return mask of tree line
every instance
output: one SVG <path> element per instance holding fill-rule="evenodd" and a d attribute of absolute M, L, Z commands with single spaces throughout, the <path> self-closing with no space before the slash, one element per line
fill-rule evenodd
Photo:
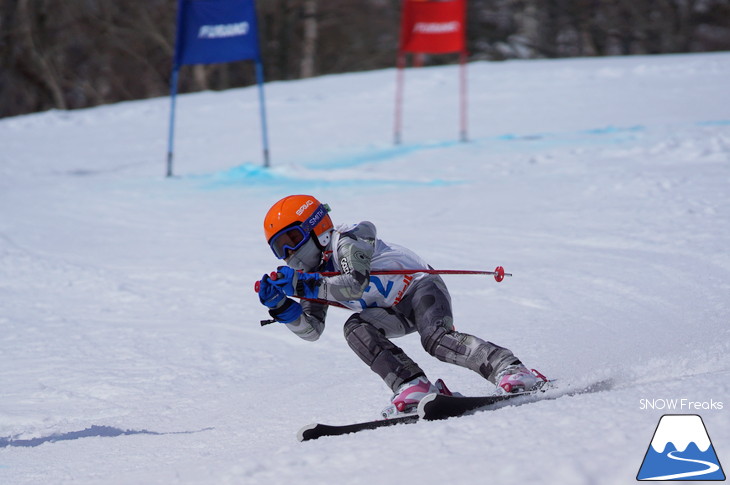
<path fill-rule="evenodd" d="M 0 117 L 52 109 L 73 109 L 126 100 L 167 95 L 175 40 L 177 0 L 120 1 L 116 0 L 0 0 Z M 470 60 L 494 60 L 698 52 L 730 50 L 730 0 L 467 0 L 467 43 Z M 258 0 L 257 4 L 261 45 L 267 81 L 286 80 L 326 74 L 394 67 L 398 42 L 401 0 Z M 255 83 L 253 68 L 246 61 L 225 64 L 184 66 L 181 77 L 180 92 L 223 89 Z M 455 63 L 455 56 L 426 56 L 425 64 Z"/>

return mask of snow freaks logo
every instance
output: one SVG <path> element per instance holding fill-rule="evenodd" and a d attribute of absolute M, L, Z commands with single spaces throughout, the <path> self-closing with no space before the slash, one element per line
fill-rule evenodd
<path fill-rule="evenodd" d="M 701 417 L 697 415 L 664 415 L 660 420 L 648 448 L 636 479 L 642 481 L 685 480 L 722 481 L 726 478 L 704 424 Z"/>

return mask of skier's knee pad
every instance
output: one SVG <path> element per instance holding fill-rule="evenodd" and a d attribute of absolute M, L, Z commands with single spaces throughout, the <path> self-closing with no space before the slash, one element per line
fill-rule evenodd
<path fill-rule="evenodd" d="M 362 326 L 365 322 L 359 318 L 359 314 L 357 313 L 350 316 L 345 323 L 343 327 L 343 332 L 346 340 L 349 342 L 350 336 L 357 328 Z"/>
<path fill-rule="evenodd" d="M 358 314 L 353 314 L 345 323 L 343 329 L 344 335 L 347 342 L 351 349 L 367 364 L 371 366 L 379 351 L 377 336 L 373 333 L 377 331 L 372 326 L 360 319 Z"/>
<path fill-rule="evenodd" d="M 439 356 L 438 348 L 440 347 L 443 340 L 448 335 L 448 331 L 442 327 L 434 327 L 421 333 L 421 344 L 426 352 L 433 356 Z"/>
<path fill-rule="evenodd" d="M 472 355 L 476 346 L 475 338 L 469 335 L 460 333 L 443 327 L 437 327 L 429 332 L 421 334 L 421 342 L 425 350 L 431 355 L 442 361 L 462 365 L 466 365 L 467 361 Z"/>

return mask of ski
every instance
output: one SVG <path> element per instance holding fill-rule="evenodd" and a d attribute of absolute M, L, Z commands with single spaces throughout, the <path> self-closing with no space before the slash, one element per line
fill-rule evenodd
<path fill-rule="evenodd" d="M 443 419 L 460 415 L 477 408 L 533 394 L 540 391 L 536 389 L 528 392 L 502 395 L 475 397 L 465 397 L 447 396 L 440 394 L 429 395 L 420 402 L 417 413 L 388 419 L 383 419 L 344 425 L 331 425 L 316 423 L 303 427 L 298 433 L 298 441 L 306 441 L 315 439 L 325 436 L 335 436 L 401 424 L 416 423 L 419 419 L 430 420 Z M 439 395 L 447 400 L 436 399 Z"/>
<path fill-rule="evenodd" d="M 601 391 L 610 389 L 613 385 L 611 378 L 580 387 L 568 386 L 558 386 L 555 380 L 547 381 L 537 389 L 520 393 L 479 396 L 448 396 L 441 394 L 433 394 L 425 397 L 419 404 L 418 413 L 387 419 L 383 419 L 344 425 L 331 425 L 316 423 L 305 426 L 298 433 L 298 441 L 307 441 L 326 436 L 335 436 L 402 424 L 410 424 L 422 421 L 428 421 L 439 420 L 461 416 L 474 412 L 498 409 L 499 407 L 520 405 L 538 401 L 556 399 L 560 397 Z"/>
<path fill-rule="evenodd" d="M 496 403 L 534 394 L 537 390 L 530 392 L 492 396 L 468 397 L 447 396 L 440 394 L 433 394 L 425 397 L 418 406 L 418 413 L 409 415 L 345 425 L 331 425 L 316 423 L 305 426 L 298 433 L 298 441 L 307 441 L 326 436 L 336 436 L 400 424 L 416 423 L 419 419 L 430 420 L 444 419 L 448 417 L 455 417 L 480 407 L 488 406 Z"/>
<path fill-rule="evenodd" d="M 461 416 L 472 412 L 494 410 L 504 406 L 515 406 L 539 401 L 556 399 L 560 397 L 596 392 L 610 389 L 613 384 L 613 379 L 608 379 L 581 386 L 558 386 L 555 380 L 549 380 L 544 382 L 536 389 L 527 392 L 468 397 L 460 396 L 448 396 L 440 394 L 432 394 L 427 396 L 419 403 L 418 414 L 421 419 L 428 420 L 439 420 Z"/>
<path fill-rule="evenodd" d="M 536 389 L 525 392 L 521 392 L 510 394 L 500 394 L 481 396 L 450 396 L 442 394 L 430 394 L 423 398 L 419 404 L 418 409 L 418 414 L 421 419 L 428 420 L 437 420 L 446 419 L 452 417 L 457 417 L 481 408 L 491 408 L 500 403 L 510 401 L 510 405 L 516 404 L 515 400 L 520 401 L 520 400 L 527 401 L 529 397 L 533 397 L 554 387 L 554 381 L 545 381 Z"/>
<path fill-rule="evenodd" d="M 298 433 L 298 441 L 304 441 L 313 440 L 325 436 L 335 436 L 373 429 L 401 424 L 415 423 L 419 420 L 419 416 L 415 413 L 410 415 L 402 416 L 389 419 L 383 419 L 352 424 L 344 425 L 330 425 L 317 423 L 308 425 L 302 428 Z"/>

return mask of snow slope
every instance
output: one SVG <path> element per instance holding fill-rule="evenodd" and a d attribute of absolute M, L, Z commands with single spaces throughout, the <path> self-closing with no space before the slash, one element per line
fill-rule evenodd
<path fill-rule="evenodd" d="M 155 99 L 70 112 L 56 111 L 0 120 L 0 484 L 163 484 L 480 483 L 632 484 L 662 413 L 701 414 L 721 463 L 730 464 L 730 90 L 730 53 L 469 64 L 470 143 L 457 142 L 457 67 L 451 66 L 407 71 L 403 145 L 391 145 L 395 73 L 393 69 L 266 85 L 273 169 L 262 170 L 257 93 L 251 88 L 182 96 L 179 100 L 175 179 L 163 178 L 169 100 Z M 340 329 L 349 312 L 332 309 L 324 336 L 316 343 L 302 342 L 281 325 L 258 326 L 267 315 L 252 289 L 255 280 L 278 265 L 262 238 L 261 220 L 268 207 L 282 196 L 303 191 L 330 203 L 335 222 L 374 221 L 382 239 L 406 245 L 441 269 L 491 269 L 500 264 L 515 276 L 501 283 L 475 276 L 449 276 L 457 328 L 513 349 L 527 364 L 571 384 L 613 378 L 612 390 L 547 401 L 434 423 L 420 423 L 305 443 L 295 441 L 297 429 L 310 422 L 346 423 L 375 417 L 391 394 L 346 346 Z M 466 394 L 486 393 L 491 387 L 470 371 L 444 364 L 426 355 L 415 335 L 396 340 L 431 376 Z M 656 409 L 672 399 L 683 400 L 678 409 Z"/>

